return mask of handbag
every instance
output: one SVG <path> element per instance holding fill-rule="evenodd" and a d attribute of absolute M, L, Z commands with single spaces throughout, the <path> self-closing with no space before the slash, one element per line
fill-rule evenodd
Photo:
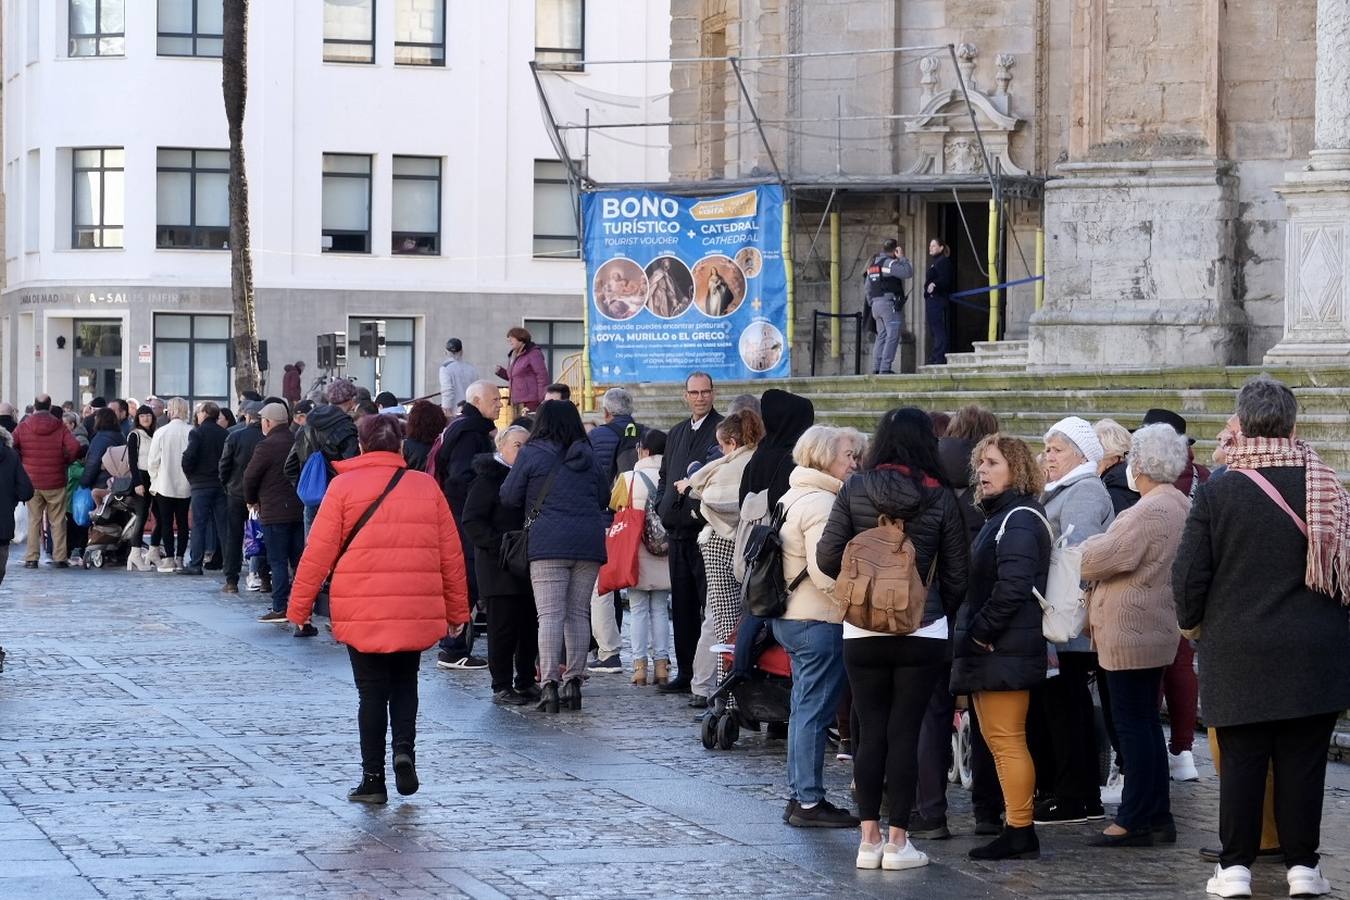
<path fill-rule="evenodd" d="M 639 553 L 646 516 L 645 509 L 629 506 L 616 514 L 611 525 L 607 530 L 605 543 L 607 558 L 599 571 L 596 590 L 598 594 L 603 595 L 620 589 L 632 587 L 638 583 L 639 571 Z"/>
<path fill-rule="evenodd" d="M 1081 583 L 1082 551 L 1080 547 L 1067 545 L 1067 540 L 1073 529 L 1072 525 L 1056 540 L 1050 523 L 1041 513 L 1030 507 L 1016 507 L 1006 515 L 995 538 L 996 545 L 1003 535 L 1009 517 L 1019 510 L 1032 513 L 1044 524 L 1051 537 L 1051 554 L 1045 594 L 1034 588 L 1032 592 L 1042 608 L 1042 633 L 1046 640 L 1055 644 L 1067 643 L 1081 634 L 1087 622 L 1087 608 Z"/>
<path fill-rule="evenodd" d="M 499 563 L 500 567 L 518 578 L 528 580 L 530 576 L 528 550 L 528 533 L 541 511 L 548 494 L 565 459 L 566 450 L 559 453 L 554 465 L 521 529 L 504 532 L 502 536 Z"/>

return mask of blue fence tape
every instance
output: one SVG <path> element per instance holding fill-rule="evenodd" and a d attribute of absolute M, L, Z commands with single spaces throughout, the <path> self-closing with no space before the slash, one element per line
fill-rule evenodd
<path fill-rule="evenodd" d="M 960 292 L 950 295 L 950 298 L 953 299 L 987 293 L 993 290 L 1006 288 L 1035 282 L 1044 280 L 1044 276 L 1033 276 L 1000 284 L 989 286 L 985 286 Z"/>

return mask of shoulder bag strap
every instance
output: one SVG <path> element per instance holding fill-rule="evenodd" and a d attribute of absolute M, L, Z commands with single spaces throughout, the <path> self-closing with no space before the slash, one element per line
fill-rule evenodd
<path fill-rule="evenodd" d="M 566 448 L 560 451 L 557 459 L 544 484 L 524 524 L 524 529 L 528 529 L 538 517 L 559 471 L 565 460 Z"/>
<path fill-rule="evenodd" d="M 1011 515 L 1019 510 L 1023 510 L 1031 513 L 1041 520 L 1049 533 L 1053 545 L 1056 539 L 1055 538 L 1053 529 L 1046 517 L 1033 508 L 1022 506 L 1012 509 L 1003 519 L 996 537 L 996 544 L 1000 541 L 1006 528 L 1007 522 Z"/>
<path fill-rule="evenodd" d="M 330 569 L 330 575 L 362 529 L 370 520 L 386 498 L 392 491 L 406 472 L 406 468 L 400 467 L 396 471 L 382 492 L 366 509 L 346 536 Z"/>
<path fill-rule="evenodd" d="M 639 472 L 635 469 L 632 474 L 642 479 L 649 492 L 649 496 L 656 494 L 656 486 L 645 472 Z"/>
<path fill-rule="evenodd" d="M 1257 471 L 1249 469 L 1231 469 L 1229 470 L 1246 476 L 1262 490 L 1273 502 L 1291 518 L 1306 539 L 1308 536 L 1308 527 L 1304 519 L 1295 512 L 1271 482 Z"/>

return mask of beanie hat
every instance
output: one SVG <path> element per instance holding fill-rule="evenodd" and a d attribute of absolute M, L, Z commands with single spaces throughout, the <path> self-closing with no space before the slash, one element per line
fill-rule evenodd
<path fill-rule="evenodd" d="M 290 419 L 285 405 L 278 403 L 270 403 L 262 407 L 259 413 L 260 417 L 274 423 L 285 423 Z"/>
<path fill-rule="evenodd" d="M 350 380 L 339 378 L 330 385 L 327 391 L 327 401 L 331 404 L 337 405 L 353 401 L 357 398 L 357 390 L 355 386 Z"/>
<path fill-rule="evenodd" d="M 1105 457 L 1105 450 L 1090 423 L 1079 417 L 1071 416 L 1060 420 L 1047 431 L 1045 438 L 1056 432 L 1063 435 L 1076 446 L 1080 453 L 1090 462 L 1097 463 Z"/>

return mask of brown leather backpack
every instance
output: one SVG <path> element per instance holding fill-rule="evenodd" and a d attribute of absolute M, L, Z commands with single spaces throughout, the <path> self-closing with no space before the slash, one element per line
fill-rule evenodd
<path fill-rule="evenodd" d="M 848 543 L 844 552 L 840 574 L 835 582 L 833 595 L 836 618 L 862 629 L 892 635 L 908 635 L 918 630 L 921 625 L 928 591 L 926 581 L 930 583 L 936 570 L 937 556 L 933 560 L 926 580 L 918 572 L 916 549 L 906 533 L 902 522 L 881 515 L 877 526 L 857 534 Z"/>

